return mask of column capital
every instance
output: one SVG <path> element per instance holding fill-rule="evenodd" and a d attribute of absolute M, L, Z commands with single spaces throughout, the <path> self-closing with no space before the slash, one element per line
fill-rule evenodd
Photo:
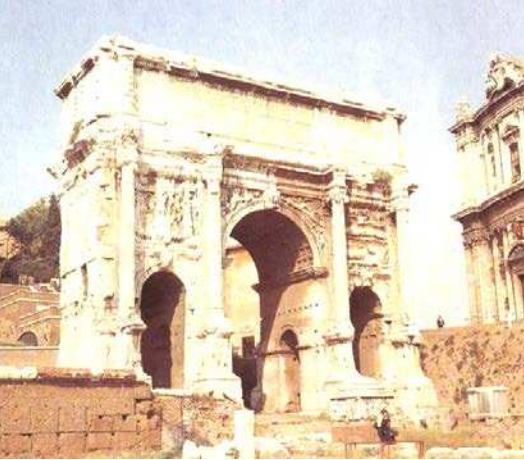
<path fill-rule="evenodd" d="M 349 202 L 349 198 L 346 187 L 342 187 L 336 186 L 337 187 L 330 188 L 328 192 L 328 197 L 331 203 L 336 204 L 345 204 Z"/>

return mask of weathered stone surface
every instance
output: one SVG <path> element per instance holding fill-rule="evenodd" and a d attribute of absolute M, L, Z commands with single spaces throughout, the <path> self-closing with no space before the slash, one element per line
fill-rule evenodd
<path fill-rule="evenodd" d="M 104 369 L 135 369 L 150 376 L 154 388 L 178 389 L 237 401 L 266 412 L 326 412 L 351 421 L 370 417 L 386 406 L 396 415 L 417 420 L 436 405 L 434 390 L 421 373 L 418 354 L 419 338 L 409 323 L 410 307 L 405 305 L 406 280 L 401 267 L 411 243 L 406 231 L 410 187 L 403 157 L 400 128 L 406 116 L 390 106 L 376 106 L 264 80 L 214 64 L 142 45 L 121 37 L 105 37 L 62 82 L 56 92 L 63 104 L 63 157 L 53 170 L 61 189 L 62 245 L 61 253 L 63 332 L 59 357 L 60 366 L 84 366 L 103 375 Z M 253 284 L 242 288 L 234 285 L 239 270 L 248 253 L 255 267 Z M 100 405 L 100 415 L 114 415 L 105 402 Z M 236 240 L 243 248 L 235 252 L 230 241 Z"/>
<path fill-rule="evenodd" d="M 255 437 L 255 446 L 256 458 L 263 459 L 287 459 L 291 457 L 287 449 L 277 440 L 273 438 Z"/>

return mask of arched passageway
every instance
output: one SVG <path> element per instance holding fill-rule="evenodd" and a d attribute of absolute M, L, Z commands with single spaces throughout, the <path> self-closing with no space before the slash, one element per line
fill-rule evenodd
<path fill-rule="evenodd" d="M 268 412 L 300 411 L 300 360 L 297 333 L 285 329 L 290 325 L 296 329 L 307 323 L 308 313 L 304 307 L 307 303 L 311 284 L 315 282 L 312 278 L 313 254 L 307 238 L 298 226 L 282 213 L 273 210 L 254 212 L 245 216 L 234 228 L 230 236 L 235 240 L 227 253 L 230 260 L 225 276 L 225 311 L 235 330 L 233 337 L 233 368 L 242 381 L 244 401 L 247 407 Z M 237 262 L 244 259 L 242 265 Z"/>
<path fill-rule="evenodd" d="M 296 335 L 293 331 L 288 329 L 281 335 L 280 344 L 282 350 L 281 363 L 281 370 L 282 374 L 281 381 L 283 384 L 282 389 L 283 403 L 286 412 L 295 412 L 300 411 L 301 406 L 300 401 L 300 360 L 298 339 Z"/>
<path fill-rule="evenodd" d="M 356 368 L 362 375 L 370 377 L 380 377 L 381 366 L 379 354 L 382 326 L 382 316 L 380 313 L 380 300 L 373 290 L 368 287 L 357 287 L 352 292 L 350 298 L 350 313 L 351 321 L 355 329 L 353 344 L 353 354 Z"/>
<path fill-rule="evenodd" d="M 147 374 L 151 376 L 154 388 L 182 388 L 184 381 L 184 334 L 185 310 L 184 306 L 185 290 L 181 281 L 173 273 L 161 271 L 150 276 L 143 285 L 141 295 L 140 309 L 142 319 L 146 325 L 141 342 L 142 367 Z"/>

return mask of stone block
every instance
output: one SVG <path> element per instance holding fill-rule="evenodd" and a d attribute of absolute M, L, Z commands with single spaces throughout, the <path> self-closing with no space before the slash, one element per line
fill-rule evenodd
<path fill-rule="evenodd" d="M 149 414 L 154 412 L 154 408 L 153 404 L 151 400 L 146 400 L 144 401 L 140 401 L 136 403 L 136 413 L 138 414 L 149 415 Z"/>
<path fill-rule="evenodd" d="M 95 402 L 91 405 L 89 407 L 90 412 L 100 415 L 130 415 L 134 413 L 134 400 L 130 398 L 114 398 L 112 399 L 102 399 Z"/>
<path fill-rule="evenodd" d="M 138 434 L 140 438 L 140 443 L 141 449 L 146 450 L 158 450 L 162 448 L 162 434 L 161 430 L 157 430 L 153 431 L 147 431 L 139 432 Z"/>
<path fill-rule="evenodd" d="M 234 441 L 236 446 L 238 446 L 240 458 L 255 458 L 255 443 L 254 432 L 255 426 L 254 411 L 243 409 L 245 410 L 236 410 L 234 413 Z"/>
<path fill-rule="evenodd" d="M 86 448 L 86 435 L 83 433 L 60 433 L 58 437 L 59 449 L 60 454 L 78 453 L 85 452 Z"/>
<path fill-rule="evenodd" d="M 86 415 L 86 408 L 79 406 L 69 406 L 67 407 L 61 407 L 59 410 L 59 431 L 67 433 L 70 432 L 84 432 L 87 430 Z"/>
<path fill-rule="evenodd" d="M 125 415 L 123 416 L 115 416 L 114 421 L 114 432 L 137 432 L 137 417 L 134 415 Z"/>
<path fill-rule="evenodd" d="M 487 459 L 498 458 L 497 450 L 492 448 L 469 448 L 466 447 L 462 448 L 458 448 L 457 453 L 459 458 L 468 459 Z"/>
<path fill-rule="evenodd" d="M 20 454 L 28 452 L 31 450 L 31 435 L 9 434 L 4 434 L 1 438 L 1 450 L 7 455 Z"/>
<path fill-rule="evenodd" d="M 137 386 L 132 389 L 132 394 L 133 398 L 137 400 L 141 400 L 152 399 L 152 393 L 151 388 L 150 386 L 146 384 L 142 384 Z"/>
<path fill-rule="evenodd" d="M 434 447 L 436 448 L 431 448 L 426 451 L 426 453 L 425 457 L 428 459 L 449 459 L 458 458 L 456 450 L 455 450 L 451 448 L 446 448 Z"/>
<path fill-rule="evenodd" d="M 8 405 L 0 409 L 0 433 L 9 434 L 31 433 L 31 418 L 29 405 L 25 406 L 17 405 Z"/>
<path fill-rule="evenodd" d="M 88 432 L 112 432 L 114 428 L 114 416 L 101 415 L 89 413 L 88 420 Z"/>
<path fill-rule="evenodd" d="M 141 414 L 137 414 L 135 417 L 137 429 L 137 431 L 142 432 L 150 431 L 149 430 L 149 420 L 147 416 L 148 415 Z"/>
<path fill-rule="evenodd" d="M 33 433 L 54 433 L 58 432 L 59 411 L 57 407 L 45 406 L 37 406 L 39 405 L 31 407 L 31 429 Z"/>
<path fill-rule="evenodd" d="M 506 449 L 508 450 L 499 450 L 498 453 L 498 458 L 503 459 L 523 459 L 524 457 L 524 450 L 510 449 Z"/>
<path fill-rule="evenodd" d="M 96 433 L 88 433 L 87 438 L 87 451 L 104 450 L 111 450 L 113 447 L 113 435 L 110 433 Z"/>
<path fill-rule="evenodd" d="M 59 450 L 58 437 L 58 433 L 35 433 L 32 437 L 32 452 L 36 455 L 48 455 L 52 454 L 56 455 Z"/>
<path fill-rule="evenodd" d="M 115 432 L 113 439 L 113 448 L 116 450 L 135 450 L 140 449 L 141 445 L 141 437 L 135 432 Z"/>

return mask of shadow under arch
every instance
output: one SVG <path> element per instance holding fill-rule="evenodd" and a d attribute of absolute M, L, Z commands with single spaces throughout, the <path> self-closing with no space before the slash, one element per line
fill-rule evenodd
<path fill-rule="evenodd" d="M 292 330 L 281 332 L 284 324 L 296 325 L 303 313 L 300 308 L 306 300 L 308 283 L 315 277 L 314 265 L 315 257 L 308 239 L 300 227 L 293 221 L 277 210 L 263 210 L 252 212 L 241 218 L 231 230 L 230 237 L 237 241 L 249 254 L 258 274 L 258 284 L 253 287 L 259 295 L 259 342 L 255 345 L 256 375 L 257 386 L 252 393 L 255 397 L 244 396 L 244 401 L 250 401 L 249 407 L 256 409 L 279 412 L 300 410 L 300 361 L 298 353 L 298 346 L 293 346 L 290 334 L 294 335 L 296 344 L 298 339 Z M 232 362 L 242 380 L 250 378 L 242 373 L 249 367 L 243 362 L 243 370 L 235 366 L 235 356 Z M 295 368 L 290 367 L 286 361 L 291 359 Z M 233 324 L 235 318 L 229 317 Z M 294 386 L 294 390 L 285 390 Z"/>
<path fill-rule="evenodd" d="M 182 388 L 184 383 L 184 346 L 185 312 L 185 289 L 183 284 L 177 276 L 168 271 L 158 271 L 149 276 L 142 286 L 140 302 L 140 315 L 146 326 L 142 335 L 140 347 L 143 371 L 152 377 L 153 388 Z"/>
<path fill-rule="evenodd" d="M 377 294 L 369 287 L 356 287 L 352 292 L 350 296 L 350 318 L 355 330 L 353 342 L 353 353 L 356 369 L 361 374 L 368 377 L 380 378 L 381 368 L 379 356 L 379 348 L 382 330 L 382 324 L 381 303 Z"/>

